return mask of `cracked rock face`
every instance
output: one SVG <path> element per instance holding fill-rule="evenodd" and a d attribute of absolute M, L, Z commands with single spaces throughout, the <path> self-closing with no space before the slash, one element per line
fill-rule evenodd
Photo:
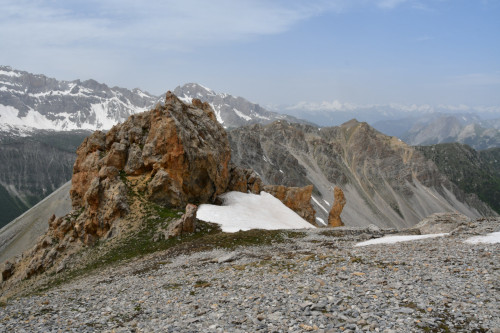
<path fill-rule="evenodd" d="M 84 227 L 85 233 L 101 237 L 110 229 L 113 219 L 128 213 L 129 209 L 126 198 L 126 187 L 121 179 L 120 175 L 145 177 L 146 186 L 144 190 L 148 199 L 168 207 L 183 208 L 188 202 L 210 202 L 226 190 L 229 180 L 229 171 L 230 149 L 225 131 L 216 120 L 209 105 L 196 100 L 190 105 L 183 104 L 174 94 L 168 93 L 165 104 L 150 111 L 132 116 L 122 124 L 113 127 L 107 134 L 96 132 L 85 140 L 78 150 L 73 172 L 71 195 L 73 208 L 77 210 L 84 208 L 88 217 Z"/>

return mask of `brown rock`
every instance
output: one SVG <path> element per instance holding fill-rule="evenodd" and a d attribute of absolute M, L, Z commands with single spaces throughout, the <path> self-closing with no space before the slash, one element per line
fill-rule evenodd
<path fill-rule="evenodd" d="M 100 167 L 100 160 L 104 155 L 106 139 L 106 136 L 103 132 L 97 131 L 90 136 L 86 138 L 77 150 L 77 157 L 73 168 L 72 185 L 70 192 L 73 208 L 79 208 L 84 206 L 83 201 L 84 196 L 93 180 L 98 174 Z"/>
<path fill-rule="evenodd" d="M 456 229 L 460 227 L 466 226 L 471 220 L 470 218 L 462 214 L 458 213 L 446 212 L 448 213 L 436 213 L 431 215 L 427 217 L 411 228 L 411 229 L 416 230 L 421 234 L 426 234 L 447 233 L 451 232 Z"/>
<path fill-rule="evenodd" d="M 287 207 L 291 209 L 295 212 L 305 220 L 314 225 L 316 225 L 315 220 L 315 212 L 310 202 L 313 190 L 313 186 L 311 185 L 303 187 L 289 187 L 278 185 L 264 185 L 262 190 L 269 193 L 284 203 Z"/>
<path fill-rule="evenodd" d="M 165 238 L 167 239 L 180 236 L 186 234 L 193 233 L 196 228 L 196 218 L 197 206 L 189 203 L 186 207 L 185 214 L 179 219 L 175 221 L 171 222 L 165 233 Z"/>
<path fill-rule="evenodd" d="M 344 207 L 346 203 L 346 200 L 343 192 L 342 189 L 336 186 L 334 189 L 334 202 L 330 211 L 328 219 L 328 223 L 331 227 L 335 227 L 342 226 L 345 224 L 342 221 L 340 216 Z"/>
<path fill-rule="evenodd" d="M 127 200 L 128 189 L 123 176 L 140 176 L 144 179 L 140 190 L 145 193 L 147 199 L 168 207 L 183 207 L 190 202 L 213 202 L 217 195 L 224 193 L 229 181 L 229 171 L 230 149 L 225 130 L 216 120 L 209 104 L 194 99 L 192 106 L 185 104 L 168 91 L 164 107 L 159 105 L 153 110 L 132 116 L 123 123 L 115 126 L 106 134 L 97 132 L 88 137 L 78 149 L 72 180 L 71 198 L 74 210 L 84 210 L 79 224 L 59 224 L 54 228 L 57 239 L 63 237 L 72 230 L 79 239 L 92 242 L 107 233 L 117 218 L 125 216 L 129 211 Z"/>
<path fill-rule="evenodd" d="M 230 168 L 230 178 L 228 186 L 226 191 L 237 191 L 241 192 L 246 193 L 250 192 L 255 194 L 259 194 L 263 185 L 262 181 L 255 172 L 254 170 L 250 169 L 245 169 L 235 165 L 231 163 Z"/>
<path fill-rule="evenodd" d="M 0 268 L 1 276 L 2 280 L 0 282 L 5 281 L 7 281 L 13 274 L 15 268 L 14 264 L 8 261 L 6 261 Z"/>
<path fill-rule="evenodd" d="M 142 158 L 142 150 L 138 144 L 133 143 L 130 147 L 130 148 L 128 152 L 128 159 L 125 166 L 124 171 L 129 175 L 136 175 L 140 174 L 144 172 L 144 161 Z"/>
<path fill-rule="evenodd" d="M 117 168 L 118 170 L 122 170 L 124 167 L 127 160 L 127 157 L 128 147 L 124 144 L 116 142 L 113 142 L 110 150 L 106 156 L 104 160 L 104 164 L 108 166 Z"/>

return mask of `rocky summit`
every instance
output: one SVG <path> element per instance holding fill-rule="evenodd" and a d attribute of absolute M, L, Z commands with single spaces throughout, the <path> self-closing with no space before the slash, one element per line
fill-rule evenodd
<path fill-rule="evenodd" d="M 219 195 L 231 191 L 237 191 L 258 193 L 262 190 L 268 191 L 301 216 L 314 224 L 315 213 L 310 203 L 312 186 L 302 188 L 267 185 L 251 170 L 247 170 L 230 163 L 231 157 L 230 145 L 224 128 L 218 123 L 210 105 L 194 98 L 189 105 L 185 104 L 173 94 L 168 91 L 164 105 L 159 104 L 150 111 L 130 116 L 124 123 L 115 126 L 106 133 L 97 131 L 85 139 L 78 149 L 74 166 L 70 193 L 73 210 L 68 214 L 59 218 L 52 214 L 47 232 L 39 238 L 35 245 L 21 257 L 8 262 L 2 285 L 5 293 L 20 281 L 32 280 L 42 272 L 59 272 L 88 260 L 82 251 L 87 248 L 95 249 L 96 244 L 104 243 L 114 249 L 124 242 L 131 242 L 139 234 L 146 243 L 154 240 L 166 246 L 168 239 L 195 231 L 196 204 L 215 203 Z M 178 220 L 187 205 L 187 214 Z"/>

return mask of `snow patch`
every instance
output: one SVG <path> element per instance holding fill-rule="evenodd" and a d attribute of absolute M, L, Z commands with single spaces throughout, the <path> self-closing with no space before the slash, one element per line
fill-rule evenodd
<path fill-rule="evenodd" d="M 241 118 L 247 120 L 245 121 L 250 121 L 252 118 L 246 115 L 235 108 L 233 108 L 233 111 Z"/>
<path fill-rule="evenodd" d="M 222 195 L 223 206 L 219 206 L 207 204 L 200 205 L 197 214 L 197 218 L 204 221 L 220 224 L 223 232 L 236 232 L 241 230 L 260 229 L 272 230 L 281 229 L 289 229 L 314 228 L 314 226 L 304 220 L 296 213 L 284 205 L 281 201 L 270 194 L 262 191 L 260 195 L 238 192 L 229 192 Z"/>
<path fill-rule="evenodd" d="M 214 93 L 211 89 L 200 84 L 197 85 L 204 89 L 208 92 L 212 94 Z"/>
<path fill-rule="evenodd" d="M 8 71 L 0 70 L 0 75 L 2 75 L 12 77 L 19 77 L 22 75 L 13 71 Z"/>
<path fill-rule="evenodd" d="M 255 116 L 258 118 L 266 120 L 270 120 L 270 118 L 259 114 L 257 113 L 255 113 Z"/>
<path fill-rule="evenodd" d="M 469 238 L 463 242 L 472 244 L 483 243 L 493 244 L 500 243 L 500 232 L 495 232 L 482 236 L 476 236 Z"/>
<path fill-rule="evenodd" d="M 327 225 L 323 219 L 318 217 L 316 217 L 316 220 L 322 224 L 325 225 Z"/>
<path fill-rule="evenodd" d="M 18 118 L 19 110 L 11 106 L 7 106 L 0 104 L 0 119 L 2 124 L 8 124 L 12 126 L 29 127 L 34 127 L 40 129 L 53 129 L 53 123 L 45 117 L 38 112 L 33 110 L 28 111 L 25 117 Z"/>
<path fill-rule="evenodd" d="M 213 109 L 216 116 L 217 121 L 221 124 L 225 123 L 224 122 L 221 116 L 220 106 L 214 107 L 216 106 L 212 103 L 209 103 L 212 108 Z"/>
<path fill-rule="evenodd" d="M 399 242 L 411 241 L 424 239 L 429 238 L 442 237 L 448 235 L 448 233 L 440 233 L 438 234 L 416 235 L 393 236 L 387 236 L 358 243 L 355 245 L 356 247 L 363 246 L 381 244 L 391 244 Z"/>
<path fill-rule="evenodd" d="M 313 196 L 311 196 L 311 197 L 315 203 L 327 213 L 329 213 L 329 211 L 321 205 L 319 201 Z"/>
<path fill-rule="evenodd" d="M 181 96 L 177 97 L 183 102 L 186 104 L 191 104 L 192 102 L 192 97 L 187 96 L 189 95 L 184 94 L 184 96 L 180 97 Z"/>

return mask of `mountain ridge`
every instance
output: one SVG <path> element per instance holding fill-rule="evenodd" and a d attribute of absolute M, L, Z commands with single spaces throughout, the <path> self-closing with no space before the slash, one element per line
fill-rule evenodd
<path fill-rule="evenodd" d="M 489 207 L 485 205 L 476 197 L 466 195 L 439 172 L 437 167 L 420 153 L 397 138 L 386 136 L 365 123 L 352 120 L 338 127 L 316 128 L 306 125 L 289 123 L 281 121 L 266 125 L 255 125 L 239 128 L 229 131 L 233 162 L 242 166 L 254 169 L 264 181 L 290 186 L 302 186 L 309 182 L 314 184 L 313 200 L 317 215 L 323 221 L 327 219 L 328 210 L 333 201 L 332 187 L 339 186 L 345 191 L 347 203 L 343 211 L 342 220 L 349 226 L 365 226 L 370 223 L 383 227 L 404 228 L 416 223 L 421 219 L 434 212 L 458 210 L 471 217 L 476 216 L 495 214 Z M 469 205 L 477 207 L 472 209 Z"/>

